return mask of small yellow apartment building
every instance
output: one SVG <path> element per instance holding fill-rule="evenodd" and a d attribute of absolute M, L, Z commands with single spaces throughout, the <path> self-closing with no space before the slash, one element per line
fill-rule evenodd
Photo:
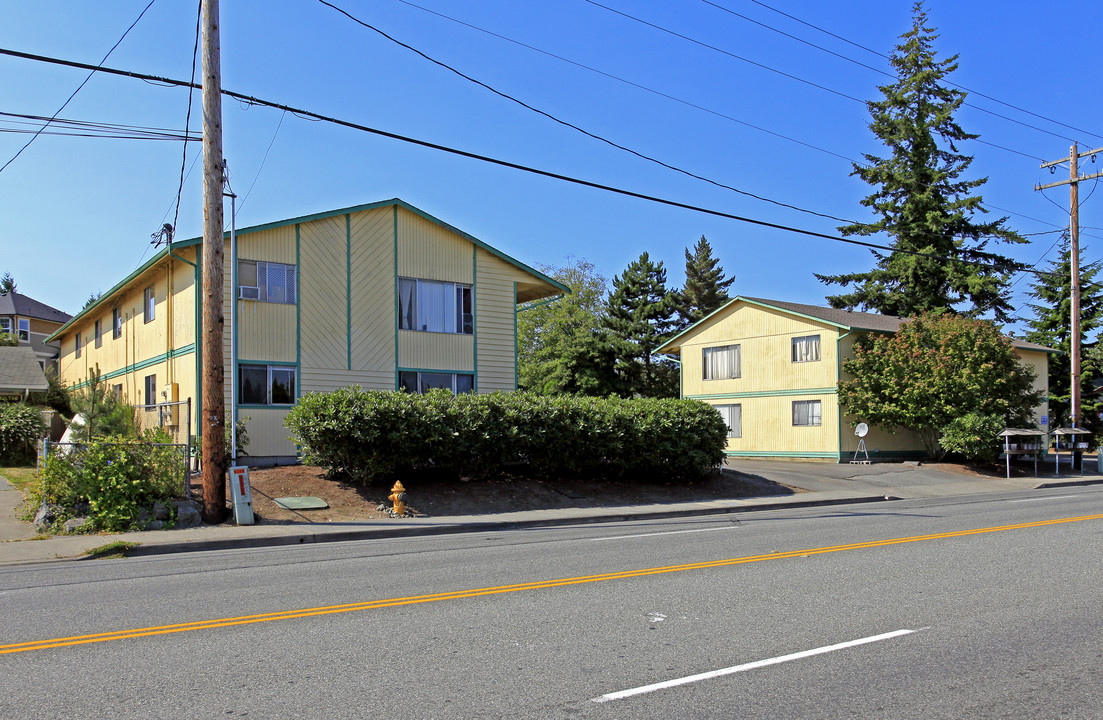
<path fill-rule="evenodd" d="M 226 247 L 224 340 L 226 408 L 231 408 L 231 388 L 237 388 L 239 418 L 245 418 L 250 442 L 244 462 L 263 464 L 294 461 L 297 451 L 282 422 L 300 395 L 358 384 L 364 388 L 490 392 L 516 390 L 516 315 L 518 304 L 569 292 L 566 287 L 473 237 L 396 198 L 237 230 L 234 256 Z M 170 244 L 56 331 L 49 340 L 60 343 L 60 377 L 70 385 L 82 385 L 96 366 L 111 389 L 136 406 L 150 407 L 161 402 L 193 399 L 192 434 L 197 435 L 201 407 L 199 330 L 202 240 L 198 238 Z M 231 303 L 237 303 L 237 325 L 230 331 Z M 237 263 L 237 287 L 231 286 L 231 263 Z"/>
<path fill-rule="evenodd" d="M 859 446 L 853 428 L 864 419 L 846 415 L 838 404 L 837 387 L 840 379 L 848 379 L 842 370 L 842 360 L 850 355 L 855 341 L 862 333 L 895 333 L 903 322 L 902 318 L 739 296 L 659 347 L 658 351 L 681 356 L 681 397 L 699 399 L 716 407 L 730 426 L 726 454 L 733 457 L 850 460 Z M 864 440 L 871 459 L 898 459 L 924 456 L 923 445 L 917 436 L 903 429 L 894 434 L 873 426 Z M 1014 346 L 1022 362 L 1032 367 L 1037 376 L 1035 387 L 1048 396 L 1048 348 L 1014 338 Z M 1042 430 L 1048 430 L 1048 401 L 1035 409 L 1035 422 Z"/>

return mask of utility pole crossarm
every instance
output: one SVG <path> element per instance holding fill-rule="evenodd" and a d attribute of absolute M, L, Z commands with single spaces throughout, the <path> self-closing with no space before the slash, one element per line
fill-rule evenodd
<path fill-rule="evenodd" d="M 1042 185 L 1035 185 L 1033 189 L 1037 191 L 1059 186 L 1066 185 L 1076 182 L 1084 181 L 1093 179 L 1103 177 L 1103 171 L 1088 175 L 1080 175 L 1074 180 L 1070 178 L 1060 181 Z"/>

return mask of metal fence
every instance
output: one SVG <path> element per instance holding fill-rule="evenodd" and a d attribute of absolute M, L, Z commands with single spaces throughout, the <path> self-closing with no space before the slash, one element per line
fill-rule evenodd
<path fill-rule="evenodd" d="M 172 452 L 176 457 L 175 461 L 179 468 L 179 473 L 178 477 L 179 485 L 178 495 L 187 499 L 192 500 L 190 461 L 190 445 L 183 443 L 144 443 L 136 442 L 124 443 L 104 441 L 82 442 L 53 442 L 48 439 L 43 439 L 39 445 L 37 466 L 40 472 L 44 469 L 47 461 L 51 455 L 61 454 L 72 456 L 79 462 L 80 455 L 92 446 L 114 446 L 145 447 L 153 449 L 162 448 Z"/>

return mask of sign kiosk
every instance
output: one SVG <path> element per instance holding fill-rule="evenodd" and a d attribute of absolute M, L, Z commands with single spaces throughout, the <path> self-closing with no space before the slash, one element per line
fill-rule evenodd
<path fill-rule="evenodd" d="M 235 523 L 239 525 L 251 525 L 255 523 L 252 505 L 251 488 L 249 481 L 248 466 L 235 466 L 230 467 L 230 482 Z"/>

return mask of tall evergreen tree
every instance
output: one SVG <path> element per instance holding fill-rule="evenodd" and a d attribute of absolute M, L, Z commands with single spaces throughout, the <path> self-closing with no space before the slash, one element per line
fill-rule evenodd
<path fill-rule="evenodd" d="M 723 269 L 719 264 L 719 260 L 713 256 L 711 245 L 703 234 L 691 254 L 688 248 L 685 249 L 686 269 L 685 285 L 679 296 L 678 318 L 678 330 L 682 330 L 716 310 L 729 300 L 728 288 L 734 283 L 734 277 L 725 279 Z"/>
<path fill-rule="evenodd" d="M 1071 423 L 1071 253 L 1066 232 L 1060 258 L 1051 262 L 1045 274 L 1039 275 L 1032 286 L 1031 297 L 1039 302 L 1027 304 L 1035 316 L 1026 323 L 1031 329 L 1025 339 L 1062 351 L 1060 355 L 1051 355 L 1049 359 L 1049 399 L 1050 427 L 1068 427 Z M 1097 261 L 1085 265 L 1081 263 L 1080 313 L 1081 369 L 1080 386 L 1081 404 L 1080 425 L 1091 430 L 1097 440 L 1103 426 L 1099 416 L 1103 408 L 1103 399 L 1094 387 L 1094 381 L 1103 374 L 1103 364 L 1097 339 L 1089 342 L 1087 338 L 1103 325 L 1103 281 L 1096 278 L 1103 266 L 1103 262 Z"/>
<path fill-rule="evenodd" d="M 17 291 L 17 284 L 10 272 L 5 272 L 0 281 L 0 294 L 5 294 Z"/>
<path fill-rule="evenodd" d="M 877 189 L 861 202 L 877 216 L 876 221 L 839 227 L 844 236 L 866 236 L 884 232 L 891 236 L 892 253 L 874 252 L 876 267 L 870 271 L 817 277 L 826 284 L 843 286 L 844 293 L 827 297 L 833 308 L 864 309 L 906 317 L 929 311 L 958 311 L 976 315 L 991 311 L 1000 322 L 1009 321 L 1012 309 L 1008 288 L 1010 273 L 1020 266 L 1008 258 L 985 249 L 989 243 L 1022 243 L 1025 239 L 1003 225 L 1007 218 L 984 222 L 975 219 L 976 213 L 985 213 L 980 195 L 973 194 L 987 179 L 962 179 L 973 158 L 960 153 L 956 144 L 979 136 L 965 132 L 953 118 L 967 94 L 949 86 L 944 79 L 957 68 L 957 55 L 938 61 L 933 45 L 937 36 L 928 23 L 921 1 L 913 6 L 913 28 L 902 36 L 890 59 L 898 80 L 879 88 L 884 98 L 868 103 L 872 119 L 870 129 L 889 150 L 888 158 L 866 154 L 867 166 L 855 165 L 853 174 Z M 908 253 L 919 253 L 982 262 L 983 266 L 923 257 Z"/>
<path fill-rule="evenodd" d="M 540 301 L 521 308 L 517 318 L 518 356 L 518 388 L 547 395 L 576 394 L 603 396 L 617 392 L 613 353 L 603 321 L 607 281 L 589 261 L 578 259 L 561 268 L 541 267 L 542 271 L 569 288 L 572 293 L 552 302 Z"/>
<path fill-rule="evenodd" d="M 621 276 L 615 276 L 608 300 L 604 323 L 609 332 L 616 359 L 617 374 L 623 383 L 622 394 L 652 397 L 673 397 L 677 395 L 677 370 L 673 362 L 655 354 L 655 350 L 674 333 L 677 296 L 666 288 L 666 272 L 662 262 L 652 263 L 646 251 L 637 260 L 632 262 Z"/>

